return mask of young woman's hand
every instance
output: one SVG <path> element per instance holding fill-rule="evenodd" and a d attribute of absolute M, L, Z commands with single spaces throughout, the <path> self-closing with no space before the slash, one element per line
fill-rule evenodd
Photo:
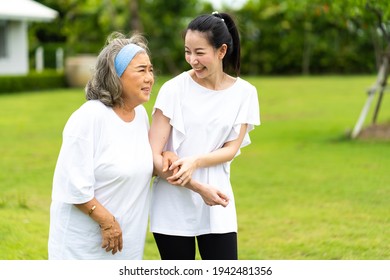
<path fill-rule="evenodd" d="M 202 184 L 201 183 L 202 187 L 198 192 L 201 196 L 206 204 L 210 206 L 214 206 L 219 205 L 226 207 L 229 203 L 229 197 L 216 188 L 208 184 Z"/>
<path fill-rule="evenodd" d="M 195 157 L 186 157 L 179 159 L 174 162 L 170 165 L 170 170 L 179 170 L 171 176 L 167 178 L 167 181 L 172 184 L 175 185 L 185 186 L 191 180 L 193 172 L 198 168 L 197 163 L 197 158 Z"/>

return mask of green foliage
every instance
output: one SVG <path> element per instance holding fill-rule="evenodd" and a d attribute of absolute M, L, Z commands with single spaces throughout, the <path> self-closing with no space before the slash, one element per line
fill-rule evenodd
<path fill-rule="evenodd" d="M 366 98 L 365 89 L 375 80 L 375 76 L 335 76 L 331 77 L 251 77 L 247 78 L 258 88 L 262 124 L 250 133 L 252 144 L 242 149 L 241 154 L 232 163 L 231 178 L 236 200 L 239 229 L 239 258 L 247 260 L 303 260 L 317 259 L 321 260 L 348 259 L 386 260 L 390 258 L 390 238 L 388 234 L 390 223 L 388 212 L 390 150 L 387 142 L 376 141 L 348 140 L 346 131 L 352 128 Z M 85 101 L 83 89 L 48 90 L 38 93 L 27 92 L 14 95 L 0 95 L 0 129 L 3 133 L 0 139 L 0 183 L 0 238 L 2 246 L 0 259 L 46 259 L 52 176 L 60 147 L 62 130 L 71 113 Z M 144 259 L 159 259 L 158 252 L 152 236 L 148 233 Z M 168 77 L 158 77 L 151 100 L 145 106 L 150 115 L 159 87 Z M 378 122 L 390 121 L 389 112 L 380 115 Z M 389 109 L 390 99 L 385 98 L 382 106 Z"/>
<path fill-rule="evenodd" d="M 152 59 L 157 73 L 171 73 L 175 74 L 189 67 L 184 58 L 184 49 L 182 33 L 191 19 L 204 11 L 202 4 L 195 0 L 166 1 L 158 0 L 141 2 L 140 7 L 140 16 L 143 26 L 143 31 L 149 41 L 149 46 L 152 53 Z"/>
<path fill-rule="evenodd" d="M 183 0 L 171 2 L 160 0 L 149 1 L 145 0 L 133 0 L 123 1 L 117 0 L 109 1 L 85 0 L 81 1 L 71 0 L 40 0 L 38 1 L 60 12 L 60 16 L 51 24 L 43 23 L 33 23 L 30 29 L 30 35 L 32 43 L 31 50 L 43 44 L 46 48 L 47 43 L 54 41 L 63 43 L 67 56 L 83 53 L 97 54 L 103 46 L 108 35 L 115 30 L 127 34 L 135 32 L 140 32 L 148 38 L 156 70 L 161 73 L 174 73 L 182 70 L 186 65 L 183 56 L 183 45 L 181 34 L 190 18 L 201 13 L 203 7 L 211 7 L 206 4 L 200 4 L 194 0 Z M 131 9 L 136 2 L 136 11 Z"/>
<path fill-rule="evenodd" d="M 20 92 L 22 91 L 41 90 L 57 88 L 62 88 L 66 86 L 66 83 L 64 73 L 61 73 L 53 71 L 45 71 L 41 73 L 31 72 L 27 75 L 21 76 L 0 76 L 0 93 Z"/>
<path fill-rule="evenodd" d="M 59 11 L 59 15 L 51 24 L 43 23 L 33 23 L 30 29 L 30 36 L 33 42 L 32 47 L 51 42 L 59 42 L 63 44 L 65 49 L 66 54 L 71 55 L 82 53 L 97 53 L 101 48 L 110 29 L 113 24 L 106 25 L 107 21 L 105 20 L 103 10 L 110 12 L 110 1 L 84 0 L 80 1 L 76 0 L 39 0 L 41 3 Z"/>
<path fill-rule="evenodd" d="M 242 40 L 242 74 L 283 74 L 350 73 L 376 73 L 382 55 L 390 39 L 390 13 L 386 1 L 356 0 L 337 1 L 323 0 L 250 0 L 239 10 L 233 11 L 227 6 L 225 11 L 230 12 L 238 19 Z M 149 40 L 155 67 L 159 74 L 177 73 L 188 67 L 183 57 L 183 44 L 181 33 L 192 18 L 202 13 L 211 13 L 213 9 L 211 4 L 192 0 L 181 0 L 170 2 L 162 0 L 130 0 L 126 1 L 114 0 L 110 1 L 86 0 L 40 0 L 38 1 L 60 11 L 60 16 L 52 23 L 32 23 L 30 34 L 33 49 L 40 45 L 55 42 L 64 44 L 66 56 L 82 53 L 98 53 L 102 47 L 108 34 L 114 31 L 120 31 L 127 34 L 136 31 L 143 33 Z"/>
<path fill-rule="evenodd" d="M 326 1 L 322 0 L 312 1 L 291 1 L 271 0 L 267 1 L 251 0 L 237 13 L 242 23 L 243 55 L 243 72 L 252 74 L 299 73 L 305 74 L 316 73 L 372 73 L 376 71 L 386 40 L 382 34 L 377 32 L 377 22 L 373 16 L 372 10 L 367 9 L 364 1 Z M 380 8 L 384 11 L 388 10 L 383 4 Z"/>

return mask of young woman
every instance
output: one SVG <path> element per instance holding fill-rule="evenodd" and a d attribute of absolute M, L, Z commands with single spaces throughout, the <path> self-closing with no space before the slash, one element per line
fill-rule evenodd
<path fill-rule="evenodd" d="M 240 42 L 237 27 L 231 16 L 225 13 L 214 13 L 210 15 L 201 15 L 190 22 L 184 34 L 185 59 L 193 69 L 184 72 L 164 84 L 159 92 L 153 111 L 153 117 L 149 136 L 152 148 L 155 168 L 159 176 L 155 180 L 153 184 L 151 215 L 151 227 L 162 259 L 195 259 L 196 240 L 202 259 L 237 259 L 237 220 L 233 192 L 230 180 L 230 162 L 239 154 L 240 148 L 250 144 L 248 132 L 260 123 L 257 90 L 253 85 L 238 77 L 240 69 Z M 168 170 L 162 165 L 162 152 L 170 152 L 176 153 L 179 159 L 172 163 Z M 199 182 L 209 187 L 210 191 L 220 190 L 214 195 L 215 200 L 211 201 L 204 199 L 203 190 L 199 191 L 195 182 Z"/>

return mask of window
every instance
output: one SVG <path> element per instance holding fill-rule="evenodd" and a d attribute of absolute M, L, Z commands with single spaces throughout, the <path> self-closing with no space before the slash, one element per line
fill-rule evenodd
<path fill-rule="evenodd" d="M 5 21 L 0 21 L 0 58 L 4 58 L 7 57 L 7 50 L 6 37 L 7 26 Z"/>

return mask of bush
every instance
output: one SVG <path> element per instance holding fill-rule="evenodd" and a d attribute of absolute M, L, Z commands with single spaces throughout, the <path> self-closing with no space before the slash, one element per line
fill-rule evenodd
<path fill-rule="evenodd" d="M 0 76 L 0 93 L 5 93 L 25 91 L 30 91 L 46 89 L 58 88 L 62 88 L 66 87 L 65 77 L 64 73 L 60 73 L 53 71 L 45 71 L 41 73 L 32 72 L 24 76 Z"/>

